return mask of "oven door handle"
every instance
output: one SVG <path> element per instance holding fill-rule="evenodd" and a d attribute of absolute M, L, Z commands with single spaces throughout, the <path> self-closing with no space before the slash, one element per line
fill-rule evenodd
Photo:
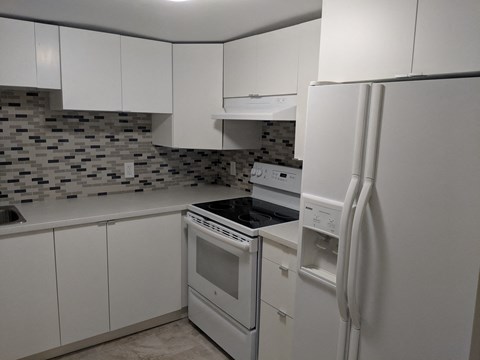
<path fill-rule="evenodd" d="M 205 233 L 210 236 L 220 241 L 239 249 L 245 252 L 254 252 L 257 250 L 252 248 L 251 243 L 244 243 L 237 241 L 231 239 L 225 236 L 200 225 L 186 217 L 184 217 L 187 224 L 193 228 Z"/>

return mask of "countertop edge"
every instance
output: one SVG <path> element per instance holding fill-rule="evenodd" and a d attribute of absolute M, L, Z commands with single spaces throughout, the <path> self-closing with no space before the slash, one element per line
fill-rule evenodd
<path fill-rule="evenodd" d="M 177 188 L 171 190 L 167 189 L 154 190 L 147 193 L 143 192 L 138 195 L 131 193 L 117 194 L 105 197 L 109 202 L 113 201 L 119 207 L 113 210 L 111 204 L 105 207 L 104 212 L 102 206 L 92 215 L 88 214 L 88 206 L 99 206 L 100 199 L 96 197 L 65 200 L 54 200 L 43 202 L 16 205 L 27 220 L 26 223 L 7 225 L 0 227 L 0 238 L 15 235 L 67 227 L 84 225 L 116 220 L 121 220 L 138 217 L 185 211 L 189 204 L 211 200 L 233 198 L 243 196 L 250 196 L 246 192 L 217 185 L 207 185 L 194 190 Z M 54 215 L 35 219 L 36 214 L 51 210 L 61 213 L 62 206 L 70 210 L 76 206 L 82 208 L 71 215 L 59 216 Z M 152 204 L 152 197 L 158 197 L 159 204 Z M 133 198 L 136 203 L 130 207 L 129 203 Z M 163 195 L 166 205 L 161 205 Z M 58 203 L 60 210 L 54 209 Z M 171 200 L 174 193 L 175 200 Z M 181 194 L 176 200 L 177 194 Z"/>
<path fill-rule="evenodd" d="M 275 225 L 263 228 L 258 231 L 260 236 L 271 240 L 280 244 L 288 247 L 294 250 L 298 250 L 298 242 L 295 241 L 297 237 L 292 238 L 292 233 L 288 234 L 284 231 L 282 231 L 286 226 L 298 229 L 298 221 L 294 222 Z"/>

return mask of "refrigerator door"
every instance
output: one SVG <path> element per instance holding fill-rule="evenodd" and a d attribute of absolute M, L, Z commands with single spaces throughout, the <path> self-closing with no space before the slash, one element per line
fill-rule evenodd
<path fill-rule="evenodd" d="M 348 232 L 353 212 L 353 204 L 357 195 L 362 164 L 365 122 L 368 105 L 369 84 L 351 84 L 343 85 L 312 86 L 309 90 L 305 146 L 304 165 L 302 179 L 302 206 L 300 214 L 299 274 L 296 284 L 293 360 L 321 358 L 327 360 L 344 359 L 348 325 L 348 312 L 346 297 L 346 264 L 343 260 L 348 259 L 349 240 Z M 323 219 L 327 227 L 322 224 L 318 216 L 324 210 L 331 211 L 332 217 Z M 324 233 L 329 235 L 325 241 L 321 240 Z"/>
<path fill-rule="evenodd" d="M 479 287 L 480 251 L 480 78 L 465 78 L 460 79 L 415 81 L 385 84 L 385 89 L 378 154 L 376 181 L 361 229 L 358 259 L 356 291 L 353 296 L 360 306 L 361 330 L 358 359 L 363 360 L 453 360 L 479 359 L 478 346 L 480 300 Z"/>

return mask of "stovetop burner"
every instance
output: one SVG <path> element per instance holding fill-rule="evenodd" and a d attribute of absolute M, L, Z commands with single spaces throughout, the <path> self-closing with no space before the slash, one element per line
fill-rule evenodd
<path fill-rule="evenodd" d="M 263 221 L 269 221 L 273 218 L 271 216 L 264 214 L 253 212 L 249 212 L 251 213 L 242 214 L 238 216 L 238 219 L 243 222 L 253 222 L 260 223 Z"/>
<path fill-rule="evenodd" d="M 299 212 L 285 207 L 261 200 L 250 197 L 243 197 L 241 198 L 231 199 L 197 204 L 193 205 L 202 209 L 252 229 L 278 224 L 291 221 L 298 220 Z"/>
<path fill-rule="evenodd" d="M 215 204 L 217 203 L 213 203 L 207 206 L 210 210 L 219 211 L 223 211 L 233 209 L 233 205 L 231 204 L 225 204 L 221 203 Z"/>

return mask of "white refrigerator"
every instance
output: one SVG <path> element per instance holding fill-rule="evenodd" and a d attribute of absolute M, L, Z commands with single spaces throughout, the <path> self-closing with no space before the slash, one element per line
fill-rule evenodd
<path fill-rule="evenodd" d="M 319 85 L 310 87 L 309 91 L 300 219 L 299 263 L 294 314 L 293 360 L 480 360 L 480 77 L 378 83 Z"/>

